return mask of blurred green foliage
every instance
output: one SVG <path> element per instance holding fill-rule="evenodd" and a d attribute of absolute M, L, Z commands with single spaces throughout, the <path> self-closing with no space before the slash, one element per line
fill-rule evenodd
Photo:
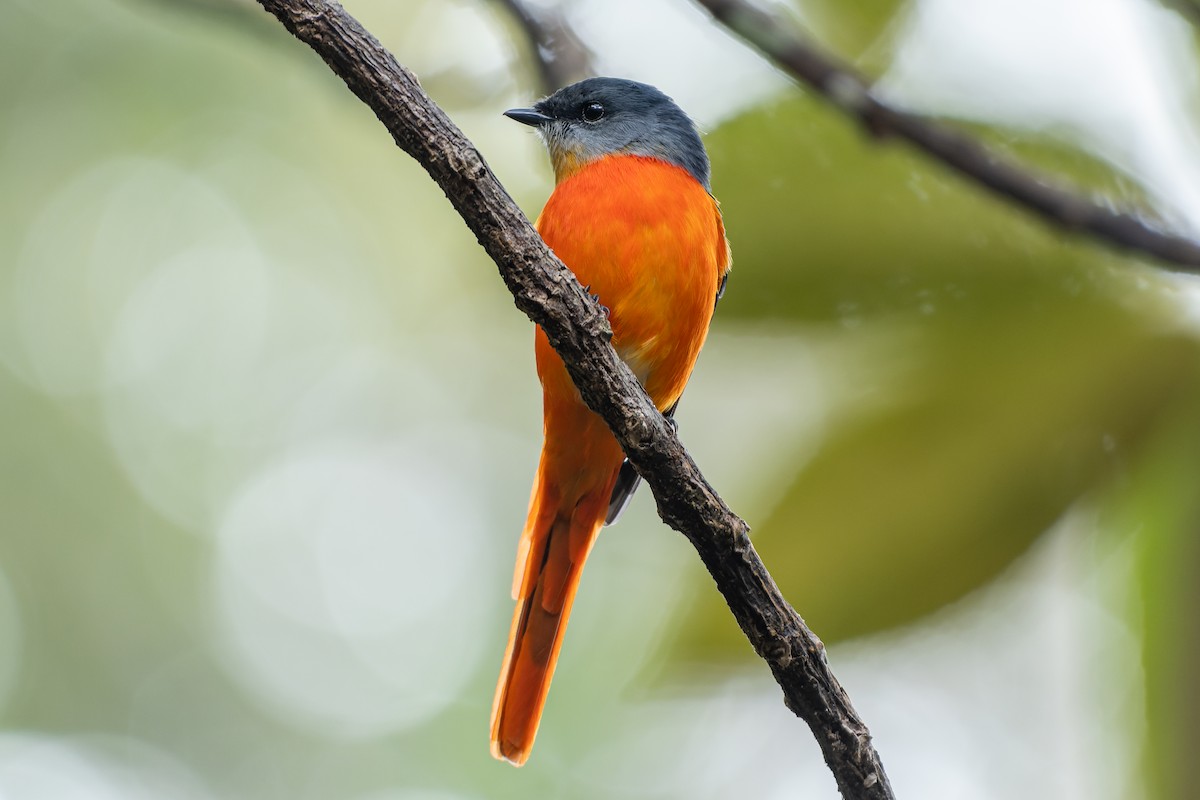
<path fill-rule="evenodd" d="M 1187 798 L 1194 792 L 1186 767 L 1200 737 L 1200 698 L 1194 678 L 1200 665 L 1200 629 L 1195 618 L 1200 603 L 1200 582 L 1196 578 L 1196 567 L 1200 562 L 1200 505 L 1196 479 L 1200 472 L 1200 429 L 1192 402 L 1175 407 L 1158 434 L 1150 440 L 1129 482 L 1110 498 L 1114 528 L 1135 531 L 1138 560 L 1135 614 L 1140 612 L 1143 640 L 1143 662 L 1146 674 L 1147 743 L 1143 752 L 1144 766 L 1149 779 L 1148 796 L 1158 798 Z"/>
<path fill-rule="evenodd" d="M 849 5 L 831 0 L 810 0 L 799 5 L 808 29 L 827 47 L 848 60 L 860 62 L 862 66 L 873 72 L 886 65 L 892 29 L 900 14 L 909 4 L 906 0 L 867 0 Z"/>
<path fill-rule="evenodd" d="M 1193 336 L 1162 327 L 1172 312 L 1169 285 L 1151 270 L 1128 266 L 1089 242 L 1070 239 L 902 148 L 878 147 L 843 118 L 809 99 L 794 99 L 746 114 L 722 127 L 710 140 L 717 192 L 734 239 L 735 268 L 721 315 L 845 327 L 892 326 L 896 337 L 892 366 L 900 373 L 880 405 L 838 419 L 814 459 L 797 461 L 798 471 L 773 513 L 755 525 L 755 539 L 788 596 L 828 642 L 911 622 L 988 581 L 1017 557 L 1083 495 L 1112 481 L 1182 396 L 1193 398 L 1199 352 Z M 713 627 L 721 605 L 708 591 L 696 592 L 700 613 L 685 612 L 681 645 L 685 657 L 708 659 L 748 652 L 734 626 Z M 1119 180 L 1091 159 L 1063 159 L 1094 184 Z"/>
<path fill-rule="evenodd" d="M 865 388 L 885 396 L 838 417 L 811 458 L 801 454 L 788 487 L 771 513 L 753 522 L 755 542 L 790 600 L 828 643 L 908 624 L 990 581 L 1081 500 L 1103 498 L 1115 487 L 1135 510 L 1114 528 L 1136 531 L 1142 543 L 1150 729 L 1148 767 L 1162 798 L 1186 798 L 1185 751 L 1200 739 L 1195 727 L 1200 702 L 1186 677 L 1200 667 L 1197 629 L 1195 488 L 1200 477 L 1192 431 L 1200 401 L 1200 352 L 1195 333 L 1182 327 L 1175 282 L 1082 239 L 1065 235 L 902 148 L 872 141 L 843 118 L 807 96 L 756 109 L 724 125 L 710 139 L 716 187 L 734 241 L 735 268 L 721 318 L 894 331 L 890 384 Z M 1141 196 L 1125 176 L 1055 139 L 976 128 L 977 134 L 1034 167 L 1135 205 Z M 723 604 L 704 586 L 682 605 L 673 655 L 692 664 L 754 657 L 734 624 L 714 625 Z"/>

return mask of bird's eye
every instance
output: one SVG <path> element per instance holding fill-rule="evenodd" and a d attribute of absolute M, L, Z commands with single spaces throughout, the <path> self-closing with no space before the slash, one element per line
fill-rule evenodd
<path fill-rule="evenodd" d="M 605 114 L 605 108 L 600 102 L 591 102 L 584 105 L 581 110 L 582 119 L 587 122 L 592 123 L 599 121 Z"/>

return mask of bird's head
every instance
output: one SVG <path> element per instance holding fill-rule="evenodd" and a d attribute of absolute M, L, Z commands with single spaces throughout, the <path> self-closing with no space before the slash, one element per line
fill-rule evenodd
<path fill-rule="evenodd" d="M 528 108 L 510 109 L 504 115 L 537 129 L 547 146 L 558 181 L 562 181 L 590 162 L 607 155 L 628 154 L 657 158 L 685 169 L 706 188 L 710 188 L 710 171 L 708 158 L 695 126 L 686 114 L 667 96 L 653 86 L 618 78 L 589 78 L 561 89 Z"/>

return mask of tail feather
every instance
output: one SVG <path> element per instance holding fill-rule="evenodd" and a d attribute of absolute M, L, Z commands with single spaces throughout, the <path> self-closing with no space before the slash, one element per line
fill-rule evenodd
<path fill-rule="evenodd" d="M 587 495 L 572 509 L 544 512 L 537 496 L 520 547 L 523 562 L 518 562 L 516 587 L 519 591 L 508 644 L 493 706 L 491 737 L 491 753 L 516 765 L 523 765 L 531 751 L 556 665 L 568 619 L 585 561 L 603 521 L 611 488 L 611 480 L 608 485 Z"/>

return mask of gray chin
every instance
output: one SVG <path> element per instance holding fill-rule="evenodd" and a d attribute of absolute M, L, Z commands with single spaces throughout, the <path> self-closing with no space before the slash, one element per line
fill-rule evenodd
<path fill-rule="evenodd" d="M 566 131 L 566 127 L 564 123 L 560 121 L 555 121 L 538 128 L 538 132 L 546 146 L 551 149 L 560 148 L 564 145 Z"/>

